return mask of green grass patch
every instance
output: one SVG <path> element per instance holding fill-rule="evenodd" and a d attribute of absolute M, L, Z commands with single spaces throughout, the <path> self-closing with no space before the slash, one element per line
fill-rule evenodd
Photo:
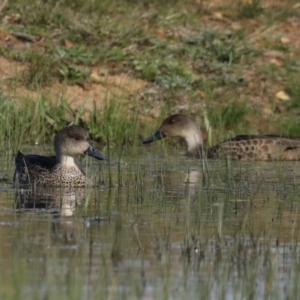
<path fill-rule="evenodd" d="M 134 140 L 138 134 L 135 128 L 137 114 L 149 111 L 149 107 L 168 113 L 176 112 L 175 108 L 203 115 L 202 107 L 205 101 L 216 101 L 216 95 L 222 95 L 222 104 L 209 106 L 208 117 L 213 127 L 231 130 L 243 123 L 247 114 L 247 108 L 232 105 L 232 99 L 236 99 L 239 104 L 246 97 L 268 99 L 274 99 L 273 90 L 268 87 L 279 83 L 285 85 L 292 98 L 290 108 L 298 110 L 297 87 L 289 83 L 287 74 L 291 72 L 298 79 L 299 69 L 297 62 L 299 54 L 289 33 L 293 28 L 293 21 L 287 24 L 279 23 L 286 18 L 296 16 L 299 1 L 290 0 L 281 5 L 264 5 L 263 1 L 259 0 L 207 4 L 201 1 L 150 1 L 130 0 L 126 1 L 112 0 L 95 1 L 87 0 L 42 1 L 38 2 L 11 0 L 5 8 L 5 15 L 20 13 L 20 20 L 2 25 L 5 32 L 21 31 L 30 34 L 39 35 L 45 39 L 35 44 L 22 45 L 1 47 L 0 53 L 7 58 L 28 63 L 28 68 L 16 78 L 9 78 L 8 82 L 14 82 L 36 91 L 60 81 L 70 85 L 75 84 L 83 86 L 86 81 L 90 81 L 90 73 L 99 67 L 107 69 L 110 74 L 124 75 L 146 80 L 153 91 L 158 91 L 156 97 L 143 97 L 143 101 L 135 111 L 128 111 L 124 105 L 110 104 L 101 112 L 96 109 L 90 123 L 85 122 L 99 141 L 106 141 L 108 134 L 115 144 Z M 263 78 L 265 88 L 258 92 L 256 84 L 251 85 L 255 78 Z M 280 50 L 278 62 L 283 61 L 283 65 L 270 64 L 271 57 L 276 56 Z M 124 132 L 118 128 L 110 127 L 111 121 L 125 128 Z M 280 38 L 286 36 L 292 40 L 286 43 L 281 43 Z M 80 119 L 82 108 L 78 108 L 75 119 Z M 100 118 L 104 118 L 108 128 L 102 127 Z M 250 100 L 249 107 L 257 105 Z M 257 113 L 253 118 L 261 118 Z"/>
<path fill-rule="evenodd" d="M 208 118 L 211 126 L 220 129 L 231 129 L 235 127 L 241 122 L 243 121 L 245 117 L 248 112 L 248 110 L 245 103 L 240 103 L 235 101 L 235 102 L 217 107 L 214 103 L 208 107 L 207 114 Z"/>
<path fill-rule="evenodd" d="M 219 63 L 229 65 L 239 62 L 242 56 L 251 55 L 256 54 L 244 41 L 240 40 L 239 34 L 236 36 L 223 34 L 219 32 L 210 30 L 209 31 L 205 31 L 199 35 L 187 37 L 185 41 L 188 45 L 193 46 L 193 58 L 196 60 L 204 60 L 213 64 Z"/>
<path fill-rule="evenodd" d="M 40 87 L 50 86 L 55 80 L 58 74 L 58 69 L 59 63 L 54 57 L 50 56 L 46 57 L 44 55 L 33 52 L 26 57 L 29 63 L 28 68 L 24 71 L 21 79 L 27 87 L 33 89 L 37 89 Z"/>
<path fill-rule="evenodd" d="M 102 112 L 98 111 L 95 102 L 91 117 L 84 122 L 83 118 L 87 101 L 85 102 L 74 111 L 64 99 L 59 99 L 54 103 L 42 97 L 33 101 L 26 98 L 22 104 L 17 104 L 2 93 L 0 95 L 0 107 L 1 111 L 0 126 L 0 134 L 2 144 L 10 143 L 10 148 L 16 151 L 22 144 L 31 143 L 52 143 L 54 133 L 71 123 L 77 124 L 82 126 L 89 130 L 92 140 L 105 144 L 115 145 L 120 147 L 129 144 L 134 148 L 133 146 L 138 144 L 138 137 L 143 135 L 143 133 L 138 125 L 137 112 L 133 110 L 129 115 L 127 111 L 127 105 L 122 106 L 114 99 L 107 102 Z M 126 118 L 123 117 L 127 114 Z"/>
<path fill-rule="evenodd" d="M 238 1 L 237 9 L 238 17 L 241 18 L 250 18 L 252 19 L 257 17 L 263 12 L 262 1 L 263 0 L 258 0 L 246 1 L 240 0 L 242 1 Z"/>
<path fill-rule="evenodd" d="M 281 134 L 291 137 L 300 137 L 300 128 L 299 124 L 300 120 L 295 116 L 291 116 L 291 118 L 283 122 L 282 126 L 281 127 Z"/>
<path fill-rule="evenodd" d="M 291 106 L 295 108 L 300 109 L 300 85 L 299 80 L 290 78 L 288 85 L 288 92 L 291 96 Z"/>

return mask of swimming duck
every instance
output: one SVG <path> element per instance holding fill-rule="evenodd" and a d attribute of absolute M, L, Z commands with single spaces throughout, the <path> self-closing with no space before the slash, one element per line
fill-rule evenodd
<path fill-rule="evenodd" d="M 162 123 L 160 127 L 154 134 L 143 141 L 143 144 L 147 144 L 166 137 L 180 137 L 184 139 L 187 147 L 186 155 L 199 158 L 204 157 L 213 159 L 220 158 L 229 158 L 233 160 L 258 160 L 262 161 L 281 160 L 300 160 L 300 138 L 290 138 L 274 135 L 240 135 L 230 139 L 226 140 L 221 143 L 204 150 L 202 134 L 196 123 L 188 116 L 184 114 L 175 114 L 166 118 Z"/>
<path fill-rule="evenodd" d="M 92 185 L 91 180 L 86 177 L 84 173 L 76 164 L 73 157 L 83 154 L 93 157 L 99 160 L 104 160 L 106 159 L 104 155 L 96 150 L 90 145 L 88 132 L 80 126 L 74 125 L 73 126 L 65 127 L 56 134 L 54 141 L 54 149 L 57 156 L 44 156 L 33 154 L 24 155 L 19 150 L 15 159 L 16 169 L 14 175 L 14 181 L 23 184 L 33 183 L 39 186 L 79 186 Z"/>

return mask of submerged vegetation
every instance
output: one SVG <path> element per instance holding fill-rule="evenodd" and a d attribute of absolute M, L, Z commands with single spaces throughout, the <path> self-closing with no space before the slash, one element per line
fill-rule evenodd
<path fill-rule="evenodd" d="M 20 195 L 14 198 L 13 190 L 3 192 L 1 199 L 1 254 L 0 295 L 6 299 L 93 299 L 97 298 L 114 299 L 232 299 L 297 298 L 299 291 L 299 203 L 298 199 L 299 167 L 280 162 L 252 164 L 232 163 L 221 161 L 205 162 L 182 159 L 153 159 L 149 162 L 146 155 L 133 157 L 129 154 L 124 157 L 130 164 L 102 168 L 98 174 L 104 175 L 104 183 L 96 189 L 79 190 L 36 190 L 33 198 L 29 197 L 28 191 L 19 191 Z"/>

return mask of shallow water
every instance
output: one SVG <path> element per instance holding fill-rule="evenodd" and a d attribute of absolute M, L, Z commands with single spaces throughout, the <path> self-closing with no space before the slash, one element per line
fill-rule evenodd
<path fill-rule="evenodd" d="M 109 164 L 89 160 L 89 164 L 82 162 L 82 167 L 99 183 L 97 187 L 86 189 L 37 189 L 33 192 L 25 189 L 14 189 L 9 181 L 0 184 L 0 258 L 1 276 L 0 295 L 4 299 L 97 299 L 197 299 L 297 298 L 298 294 L 300 248 L 299 243 L 299 187 L 300 171 L 298 162 L 247 163 L 237 162 L 188 160 L 179 155 L 149 154 L 145 149 L 141 155 L 123 155 L 122 160 L 115 159 Z M 12 178 L 13 170 L 5 170 L 5 176 Z"/>

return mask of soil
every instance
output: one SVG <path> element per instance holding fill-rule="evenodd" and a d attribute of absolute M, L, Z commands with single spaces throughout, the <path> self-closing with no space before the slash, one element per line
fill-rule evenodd
<path fill-rule="evenodd" d="M 37 99 L 45 94 L 50 101 L 55 101 L 60 98 L 65 99 L 70 106 L 75 110 L 82 105 L 86 106 L 86 112 L 83 118 L 87 118 L 94 107 L 94 101 L 98 109 L 102 109 L 108 99 L 112 99 L 115 96 L 122 101 L 130 103 L 131 97 L 137 95 L 142 96 L 154 89 L 149 83 L 140 79 L 134 78 L 127 74 L 117 74 L 107 66 L 83 67 L 91 73 L 90 80 L 86 82 L 69 85 L 64 82 L 57 81 L 41 90 L 32 90 L 16 81 L 16 78 L 28 69 L 29 64 L 0 56 L 0 72 L 1 88 L 8 96 L 21 102 L 25 98 Z M 287 44 L 296 50 L 300 45 L 300 20 L 291 18 L 281 23 L 277 23 L 275 27 L 265 28 L 256 22 L 258 20 L 247 21 L 254 29 L 253 33 L 249 38 L 258 48 L 263 50 L 263 52 L 256 62 L 258 66 L 262 64 L 274 64 L 280 67 L 283 63 L 282 52 L 276 51 L 264 50 L 264 38 L 272 36 L 273 41 L 279 44 Z M 281 99 L 276 99 L 276 94 L 285 88 L 284 84 L 275 86 L 270 83 L 267 78 L 262 78 L 255 70 L 255 68 L 251 68 L 243 70 L 243 78 L 249 83 L 248 93 L 250 89 L 249 99 L 251 106 L 260 106 L 260 109 L 264 115 L 269 115 L 273 113 L 274 109 L 273 101 L 280 103 Z M 200 6 L 204 5 L 213 12 L 204 18 L 208 26 L 215 27 L 237 28 L 243 26 L 242 21 L 238 21 L 232 22 L 222 13 L 217 10 L 217 7 L 224 3 L 224 1 L 205 1 L 195 0 L 195 6 Z M 38 39 L 33 43 L 15 38 L 14 36 L 0 29 L 0 47 L 19 50 L 25 48 L 31 47 L 32 51 L 42 52 L 44 48 L 43 39 Z M 147 114 L 151 117 L 155 118 L 159 116 L 159 108 L 155 103 L 155 99 L 148 102 Z M 278 6 L 282 5 L 282 1 L 265 1 L 263 6 Z M 180 105 L 184 107 L 188 100 L 183 97 Z M 291 58 L 295 53 L 291 52 Z M 241 89 L 241 93 L 247 92 Z"/>
<path fill-rule="evenodd" d="M 48 100 L 55 101 L 60 98 L 65 99 L 70 106 L 75 110 L 82 105 L 85 105 L 85 110 L 86 112 L 83 118 L 87 118 L 94 106 L 94 102 L 96 103 L 97 109 L 103 108 L 107 99 L 111 99 L 115 96 L 125 101 L 130 98 L 131 95 L 144 88 L 148 84 L 145 81 L 133 78 L 125 74 L 111 75 L 108 69 L 96 67 L 90 68 L 92 82 L 85 83 L 81 84 L 69 85 L 63 82 L 57 82 L 48 87 L 44 87 L 41 91 L 31 90 L 24 85 L 16 84 L 2 84 L 2 89 L 6 94 L 20 102 L 25 98 L 36 99 L 46 94 Z M 6 83 L 15 78 L 28 67 L 26 63 L 10 60 L 0 56 L 0 81 Z"/>

